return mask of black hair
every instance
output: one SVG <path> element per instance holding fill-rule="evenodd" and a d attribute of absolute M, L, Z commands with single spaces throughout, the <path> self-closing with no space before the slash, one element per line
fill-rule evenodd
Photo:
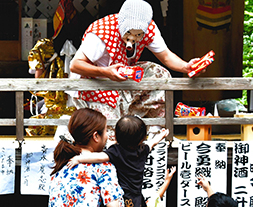
<path fill-rule="evenodd" d="M 147 127 L 143 120 L 137 116 L 131 115 L 126 115 L 119 119 L 119 120 L 116 125 L 115 130 L 115 134 L 117 142 L 123 147 L 126 148 L 135 150 L 142 141 L 146 139 L 147 133 Z"/>
<path fill-rule="evenodd" d="M 230 196 L 223 193 L 218 193 L 220 192 L 216 193 L 210 196 L 208 200 L 208 205 L 206 206 L 211 207 L 237 207 L 238 205 L 238 203 L 232 198 Z"/>

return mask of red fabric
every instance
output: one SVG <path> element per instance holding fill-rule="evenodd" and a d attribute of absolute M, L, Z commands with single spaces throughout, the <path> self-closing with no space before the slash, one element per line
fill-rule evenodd
<path fill-rule="evenodd" d="M 83 98 L 81 99 L 83 100 L 92 102 L 96 102 L 105 103 L 114 108 L 116 108 L 116 105 L 119 95 L 117 91 L 103 90 L 99 91 L 79 91 L 79 97 Z"/>
<path fill-rule="evenodd" d="M 73 4 L 73 1 L 71 0 L 60 0 L 58 4 L 58 6 L 55 12 L 53 19 L 54 34 L 53 36 L 54 38 L 58 35 L 62 28 L 64 24 L 76 24 L 77 20 L 77 15 L 76 17 L 77 12 Z"/>
<path fill-rule="evenodd" d="M 198 8 L 199 10 L 209 13 L 214 14 L 218 14 L 229 11 L 231 10 L 231 6 L 230 5 L 222 7 L 216 8 L 209 7 L 201 5 L 199 5 Z"/>
<path fill-rule="evenodd" d="M 111 64 L 121 63 L 127 66 L 128 65 L 127 60 L 126 48 L 124 42 L 121 38 L 118 28 L 118 14 L 113 14 L 105 17 L 96 21 L 89 26 L 84 35 L 82 40 L 84 39 L 87 33 L 92 32 L 95 34 L 105 42 L 106 48 L 112 60 Z M 114 108 L 116 107 L 117 100 L 119 96 L 118 91 L 83 91 L 79 93 L 79 97 L 86 101 L 98 102 L 105 103 Z M 144 48 L 152 42 L 155 34 L 154 31 L 155 25 L 153 20 L 152 20 L 145 35 L 144 36 L 137 46 L 136 51 L 136 57 L 134 61 L 133 60 L 133 65 L 138 61 Z"/>
<path fill-rule="evenodd" d="M 121 39 L 120 34 L 118 28 L 118 14 L 113 14 L 105 17 L 96 21 L 89 26 L 84 35 L 83 40 L 87 33 L 92 32 L 105 42 L 106 46 L 106 48 L 112 60 L 111 64 L 121 63 L 125 65 L 128 65 L 127 60 L 126 48 L 123 40 Z M 149 45 L 153 40 L 155 34 L 154 31 L 155 25 L 153 20 L 152 20 L 149 26 L 147 31 L 141 41 L 137 44 L 136 53 L 136 57 L 134 61 L 133 60 L 133 65 L 137 62 L 140 57 L 143 50 L 144 50 L 145 46 Z"/>

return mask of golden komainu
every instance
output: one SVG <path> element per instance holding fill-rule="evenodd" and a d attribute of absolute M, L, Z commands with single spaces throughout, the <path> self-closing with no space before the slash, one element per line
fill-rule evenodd
<path fill-rule="evenodd" d="M 37 78 L 67 78 L 68 74 L 64 72 L 64 65 L 62 60 L 57 54 L 54 49 L 53 40 L 45 38 L 38 41 L 34 47 L 30 50 L 28 58 L 29 70 L 33 70 L 38 72 Z M 44 119 L 51 119 L 49 118 L 55 119 L 59 118 L 63 115 L 70 115 L 77 109 L 74 107 L 68 107 L 67 105 L 68 95 L 62 91 L 30 91 L 34 96 L 43 98 L 45 106 L 47 109 L 45 113 L 34 115 L 29 118 Z M 57 126 L 29 126 L 26 130 L 27 136 L 32 136 L 41 135 L 39 136 L 48 135 L 54 135 Z"/>

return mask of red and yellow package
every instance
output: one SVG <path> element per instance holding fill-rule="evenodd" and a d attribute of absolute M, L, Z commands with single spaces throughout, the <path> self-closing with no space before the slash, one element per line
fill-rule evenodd
<path fill-rule="evenodd" d="M 213 55 L 214 57 L 215 53 L 212 50 L 209 52 L 204 56 L 196 63 L 190 66 L 192 70 L 192 71 L 189 72 L 188 75 L 190 78 L 194 76 L 209 65 L 214 61 Z"/>
<path fill-rule="evenodd" d="M 118 69 L 118 73 L 119 72 L 121 76 L 126 77 L 130 79 L 132 79 L 137 82 L 140 82 L 142 80 L 144 72 L 143 68 L 142 68 L 138 66 L 123 66 L 125 67 L 121 67 Z"/>
<path fill-rule="evenodd" d="M 175 116 L 205 116 L 206 114 L 206 108 L 204 107 L 191 107 L 184 104 L 180 102 L 179 102 L 176 107 L 175 112 Z"/>

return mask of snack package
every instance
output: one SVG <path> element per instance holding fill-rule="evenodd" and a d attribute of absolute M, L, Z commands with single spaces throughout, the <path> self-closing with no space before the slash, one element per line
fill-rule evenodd
<path fill-rule="evenodd" d="M 179 102 L 176 107 L 175 112 L 175 116 L 205 116 L 206 114 L 206 108 L 204 107 L 191 107 L 184 104 L 180 102 Z"/>
<path fill-rule="evenodd" d="M 194 76 L 209 65 L 214 61 L 213 55 L 214 57 L 215 53 L 212 50 L 209 52 L 204 56 L 196 63 L 190 66 L 192 70 L 192 71 L 189 72 L 188 75 L 190 78 Z"/>
<path fill-rule="evenodd" d="M 121 76 L 126 77 L 130 79 L 132 79 L 137 82 L 140 82 L 142 80 L 144 72 L 143 68 L 142 68 L 138 66 L 123 66 L 125 67 L 121 67 L 118 69 L 118 73 L 119 72 Z"/>

